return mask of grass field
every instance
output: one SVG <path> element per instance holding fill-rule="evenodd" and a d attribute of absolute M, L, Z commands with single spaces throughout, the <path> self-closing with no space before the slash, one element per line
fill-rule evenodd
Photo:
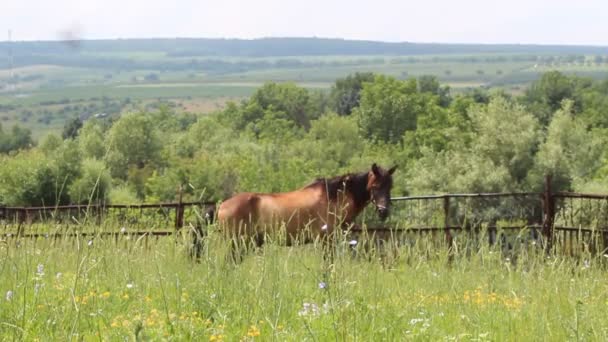
<path fill-rule="evenodd" d="M 105 238 L 70 239 L 8 240 L 0 243 L 0 336 L 7 340 L 168 340 L 285 341 L 375 340 L 520 341 L 607 340 L 608 330 L 605 314 L 608 304 L 608 280 L 605 257 L 584 256 L 579 260 L 528 250 L 504 256 L 499 249 L 480 248 L 456 253 L 451 263 L 445 248 L 434 247 L 426 240 L 381 255 L 372 250 L 355 257 L 345 241 L 340 241 L 333 265 L 324 260 L 319 245 L 284 247 L 272 243 L 246 256 L 242 264 L 235 265 L 225 261 L 226 243 L 212 234 L 207 243 L 200 263 L 193 263 L 187 256 L 189 240 L 184 237 L 151 240 L 122 237 L 118 240 Z"/>

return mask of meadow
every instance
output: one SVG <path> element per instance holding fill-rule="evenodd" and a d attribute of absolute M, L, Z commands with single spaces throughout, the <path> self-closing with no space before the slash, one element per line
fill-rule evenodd
<path fill-rule="evenodd" d="M 362 241 L 356 244 L 347 238 L 337 241 L 334 262 L 324 259 L 320 244 L 286 247 L 272 242 L 246 255 L 242 263 L 235 265 L 226 259 L 227 243 L 213 232 L 207 238 L 200 262 L 193 262 L 188 255 L 191 241 L 186 234 L 154 239 L 123 235 L 116 239 L 102 236 L 75 238 L 6 239 L 0 242 L 0 334 L 3 340 L 81 340 L 86 341 L 101 340 L 318 341 L 341 340 L 551 341 L 570 340 L 602 341 L 608 339 L 608 324 L 604 318 L 608 302 L 608 281 L 606 273 L 606 256 L 583 255 L 576 259 L 529 248 L 503 253 L 499 247 L 475 246 L 472 241 L 465 242 L 449 255 L 446 247 L 427 239 L 420 239 L 415 243 L 381 249 L 363 247 Z M 82 227 L 100 232 L 119 227 Z"/>

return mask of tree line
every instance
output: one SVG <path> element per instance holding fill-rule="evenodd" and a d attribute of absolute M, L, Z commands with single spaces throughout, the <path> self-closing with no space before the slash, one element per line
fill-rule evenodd
<path fill-rule="evenodd" d="M 371 73 L 357 73 L 336 81 L 330 92 L 311 90 L 289 83 L 266 83 L 251 96 L 208 115 L 196 115 L 161 106 L 158 110 L 127 113 L 118 118 L 91 118 L 82 123 L 77 118 L 67 124 L 61 136 L 52 134 L 40 140 L 36 146 L 30 143 L 11 148 L 0 157 L 0 203 L 8 205 L 46 205 L 101 202 L 125 203 L 173 201 L 180 191 L 186 200 L 220 200 L 238 191 L 284 191 L 301 187 L 316 178 L 367 169 L 374 162 L 400 165 L 393 189 L 394 195 L 470 192 L 534 191 L 542 188 L 544 174 L 553 174 L 555 190 L 608 192 L 608 167 L 605 150 L 608 122 L 608 80 L 599 81 L 548 71 L 521 94 L 514 95 L 498 90 L 477 90 L 453 95 L 450 88 L 431 76 L 405 80 Z"/>

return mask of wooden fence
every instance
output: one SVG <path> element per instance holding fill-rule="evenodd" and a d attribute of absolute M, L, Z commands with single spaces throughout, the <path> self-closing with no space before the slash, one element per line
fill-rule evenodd
<path fill-rule="evenodd" d="M 557 244 L 566 253 L 574 254 L 587 250 L 603 253 L 608 245 L 608 194 L 588 194 L 564 192 L 553 192 L 551 188 L 551 177 L 546 177 L 544 192 L 451 194 L 424 196 L 394 197 L 391 216 L 387 222 L 378 222 L 371 206 L 361 215 L 359 223 L 354 230 L 354 234 L 361 234 L 364 226 L 366 231 L 381 237 L 387 234 L 444 236 L 445 243 L 451 245 L 457 240 L 462 240 L 485 229 L 490 245 L 510 236 L 520 241 L 537 242 L 547 249 Z M 133 234 L 170 235 L 185 226 L 200 226 L 208 209 L 214 208 L 216 202 L 182 202 L 172 203 L 129 205 L 73 205 L 49 207 L 0 207 L 0 221 L 6 229 L 2 235 L 13 234 L 24 237 L 36 237 L 42 234 L 28 229 L 38 223 L 77 226 L 85 222 L 93 222 L 114 227 L 125 227 Z"/>

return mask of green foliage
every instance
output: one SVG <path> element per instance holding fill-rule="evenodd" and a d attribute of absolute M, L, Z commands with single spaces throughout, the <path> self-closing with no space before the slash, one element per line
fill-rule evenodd
<path fill-rule="evenodd" d="M 550 123 L 552 114 L 561 107 L 562 101 L 566 99 L 576 100 L 576 96 L 577 79 L 569 77 L 557 71 L 551 71 L 542 75 L 540 79 L 532 84 L 526 92 L 524 99 L 525 103 L 532 109 L 543 126 L 547 126 Z"/>
<path fill-rule="evenodd" d="M 423 148 L 421 158 L 416 161 L 408 172 L 408 188 L 411 193 L 420 194 L 447 193 L 476 192 L 497 192 L 513 190 L 513 185 L 509 176 L 509 170 L 502 165 L 494 165 L 491 160 L 484 156 L 473 153 L 469 150 L 462 151 L 454 150 L 446 150 L 438 152 Z"/>
<path fill-rule="evenodd" d="M 421 93 L 430 93 L 439 97 L 439 104 L 443 107 L 448 107 L 452 101 L 450 94 L 450 87 L 446 85 L 441 86 L 436 76 L 430 75 L 423 75 L 418 78 L 418 88 Z"/>
<path fill-rule="evenodd" d="M 14 125 L 9 133 L 3 131 L 2 125 L 0 123 L 0 153 L 6 153 L 10 152 L 31 147 L 33 145 L 33 141 L 31 136 L 31 132 L 29 129 L 20 127 L 19 125 Z"/>
<path fill-rule="evenodd" d="M 363 83 L 368 82 L 372 82 L 374 79 L 374 74 L 370 72 L 362 73 L 357 72 L 353 75 L 349 75 L 345 78 L 338 79 L 332 87 L 330 97 L 332 105 L 332 109 L 339 115 L 349 115 L 352 113 L 353 109 L 359 106 L 360 98 L 360 93 L 363 87 Z"/>
<path fill-rule="evenodd" d="M 80 131 L 78 138 L 78 142 L 80 146 L 83 156 L 87 158 L 101 159 L 105 156 L 107 147 L 104 143 L 104 130 L 101 122 L 94 120 L 87 120 Z"/>
<path fill-rule="evenodd" d="M 155 123 L 152 118 L 144 113 L 131 113 L 123 116 L 111 127 L 105 140 L 106 145 L 109 146 L 106 158 L 109 167 L 113 177 L 126 179 L 130 168 L 142 168 L 148 165 L 156 165 L 161 161 L 160 152 L 162 147 L 162 143 Z"/>
<path fill-rule="evenodd" d="M 137 196 L 128 186 L 124 184 L 114 186 L 110 189 L 109 196 L 109 202 L 117 204 L 125 204 L 140 203 L 141 201 Z"/>
<path fill-rule="evenodd" d="M 394 78 L 381 75 L 377 75 L 373 82 L 365 83 L 362 91 L 360 106 L 355 110 L 358 120 L 361 133 L 365 138 L 376 141 L 396 143 L 401 141 L 403 134 L 407 131 L 415 130 L 418 116 L 425 112 L 430 101 L 428 95 L 418 93 L 416 80 L 400 81 Z"/>
<path fill-rule="evenodd" d="M 51 205 L 68 203 L 109 202 L 117 203 L 175 201 L 180 188 L 184 200 L 222 200 L 240 191 L 277 192 L 299 188 L 316 178 L 366 170 L 375 162 L 385 166 L 399 165 L 393 189 L 393 195 L 447 192 L 527 191 L 541 189 L 545 173 L 553 173 L 556 189 L 599 189 L 608 183 L 608 162 L 602 148 L 606 144 L 608 82 L 598 82 L 552 73 L 542 78 L 524 97 L 511 96 L 494 89 L 468 92 L 451 97 L 444 86 L 431 76 L 403 81 L 379 74 L 368 82 L 369 74 L 356 74 L 336 82 L 331 101 L 339 94 L 360 89 L 360 102 L 351 116 L 327 111 L 328 96 L 291 84 L 268 83 L 261 87 L 248 99 L 228 104 L 225 109 L 203 116 L 179 113 L 177 108 L 162 104 L 150 112 L 129 113 L 114 121 L 91 119 L 85 121 L 76 138 L 63 140 L 55 135 L 45 136 L 37 147 L 3 156 L 0 172 L 0 202 L 11 205 Z M 10 134 L 0 133 L 1 146 L 14 144 L 25 147 L 33 145 L 27 131 L 16 127 Z M 565 96 L 575 99 L 562 101 L 558 111 L 550 111 L 554 101 Z"/>
<path fill-rule="evenodd" d="M 57 150 L 62 144 L 62 140 L 58 135 L 51 133 L 50 133 L 40 141 L 39 146 L 38 146 L 43 153 L 48 154 L 53 152 Z"/>
<path fill-rule="evenodd" d="M 277 83 L 266 83 L 261 87 L 246 101 L 239 107 L 233 106 L 228 109 L 229 117 L 236 130 L 241 130 L 249 125 L 258 123 L 269 112 L 276 114 L 283 119 L 288 121 L 300 127 L 308 128 L 310 124 L 310 120 L 316 118 L 320 113 L 314 112 L 315 106 L 307 89 L 299 87 L 292 83 L 279 84 Z"/>
<path fill-rule="evenodd" d="M 512 190 L 523 190 L 528 172 L 533 166 L 535 149 L 538 143 L 538 123 L 534 116 L 526 111 L 524 107 L 516 104 L 502 97 L 494 97 L 488 105 L 477 105 L 470 108 L 469 113 L 471 131 L 467 139 L 457 139 L 455 143 L 445 144 L 449 149 L 438 148 L 432 144 L 425 144 L 421 149 L 421 158 L 415 161 L 411 173 L 410 186 L 415 193 L 452 192 L 496 192 Z M 443 131 L 446 135 L 450 133 L 450 127 L 446 126 Z M 424 141 L 425 136 L 418 138 Z M 437 137 L 437 133 L 429 136 Z"/>
<path fill-rule="evenodd" d="M 74 139 L 78 136 L 79 132 L 83 125 L 83 124 L 82 120 L 78 117 L 76 117 L 71 120 L 68 120 L 65 124 L 63 130 L 62 136 L 64 140 L 67 139 Z"/>
<path fill-rule="evenodd" d="M 519 184 L 526 178 L 528 170 L 532 167 L 534 155 L 539 141 L 539 124 L 536 118 L 523 107 L 512 102 L 502 97 L 494 97 L 487 106 L 481 106 L 473 107 L 469 114 L 473 128 L 476 132 L 472 142 L 472 153 L 483 156 L 492 161 L 493 165 L 505 167 L 509 172 L 511 179 L 515 184 Z"/>
<path fill-rule="evenodd" d="M 552 174 L 555 188 L 561 190 L 571 190 L 585 183 L 584 179 L 591 179 L 604 162 L 606 140 L 604 131 L 589 131 L 586 122 L 581 118 L 574 116 L 573 101 L 564 101 L 561 108 L 555 113 L 552 121 L 548 128 L 546 139 L 540 148 L 536 156 L 536 163 L 533 175 L 532 182 L 539 182 L 542 174 Z"/>
<path fill-rule="evenodd" d="M 39 151 L 29 151 L 20 153 L 12 158 L 5 158 L 2 162 L 3 166 L 0 170 L 0 199 L 7 205 L 19 206 L 23 205 L 46 206 L 53 206 L 59 204 L 65 204 L 67 201 L 67 186 L 70 180 L 68 175 L 58 173 L 62 171 L 69 171 L 68 165 L 64 164 L 65 160 L 53 160 L 53 156 L 48 156 Z"/>
<path fill-rule="evenodd" d="M 81 203 L 85 204 L 100 203 L 106 203 L 111 187 L 111 176 L 103 161 L 95 159 L 85 159 L 82 163 L 82 168 L 81 175 L 73 181 L 69 189 L 69 195 L 72 203 Z"/>
<path fill-rule="evenodd" d="M 359 136 L 357 123 L 355 117 L 346 117 L 331 113 L 314 121 L 311 128 L 306 137 L 301 143 L 294 147 L 296 151 L 295 155 L 305 156 L 305 159 L 309 161 L 314 169 L 318 170 L 319 175 L 331 173 L 337 170 L 343 170 L 349 166 L 352 157 L 360 152 L 364 146 L 364 140 Z"/>

